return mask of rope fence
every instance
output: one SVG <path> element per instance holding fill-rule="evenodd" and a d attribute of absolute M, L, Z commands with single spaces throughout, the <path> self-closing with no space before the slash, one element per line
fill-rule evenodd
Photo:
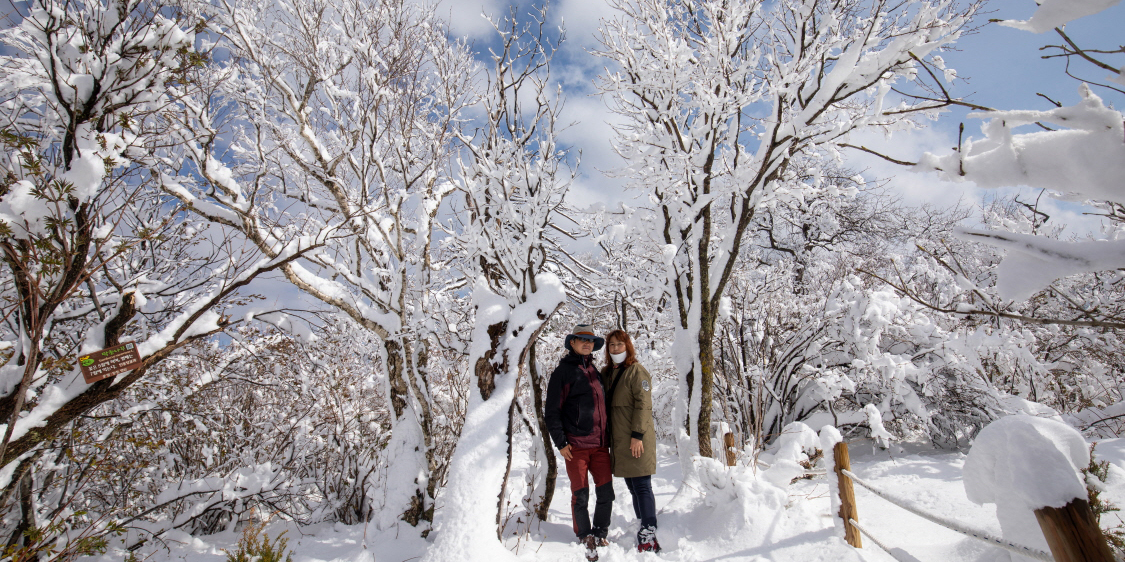
<path fill-rule="evenodd" d="M 857 529 L 865 536 L 883 550 L 899 562 L 914 562 L 914 560 L 907 560 L 897 554 L 889 547 L 880 541 L 874 536 L 864 527 L 859 524 L 855 519 L 849 519 L 848 522 Z"/>
<path fill-rule="evenodd" d="M 908 501 L 876 488 L 847 469 L 839 470 L 855 483 L 868 490 L 877 496 L 903 509 L 948 529 L 1024 556 L 1045 562 L 1054 562 L 1054 558 L 1050 553 L 1014 543 L 979 530 L 964 525 L 956 521 L 941 516 L 928 513 L 913 505 Z M 853 518 L 848 521 L 890 554 L 887 549 L 856 523 Z"/>
<path fill-rule="evenodd" d="M 859 525 L 855 494 L 853 484 L 861 486 L 894 505 L 950 530 L 1032 559 L 1044 562 L 1113 562 L 1117 560 L 1112 552 L 1087 499 L 1083 497 L 1075 497 L 1061 507 L 1046 506 L 1034 509 L 1034 516 L 1051 551 L 1047 552 L 1018 544 L 969 527 L 946 517 L 928 513 L 909 501 L 875 487 L 851 472 L 850 458 L 847 443 L 838 441 L 832 448 L 839 498 L 839 513 L 832 515 L 843 521 L 844 539 L 849 545 L 862 549 L 862 537 L 865 536 L 897 560 L 912 557 L 902 549 L 891 550 Z"/>

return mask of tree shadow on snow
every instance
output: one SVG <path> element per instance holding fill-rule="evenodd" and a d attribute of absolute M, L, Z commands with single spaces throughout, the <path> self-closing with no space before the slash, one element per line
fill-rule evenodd
<path fill-rule="evenodd" d="M 818 544 L 827 546 L 831 538 L 835 536 L 833 528 L 829 528 L 816 531 L 812 531 L 788 537 L 784 539 L 735 552 L 729 553 L 709 559 L 713 561 L 736 559 L 741 560 L 756 557 L 762 557 L 769 560 L 783 561 L 788 562 L 796 559 L 795 555 L 804 558 L 804 552 L 779 552 L 777 551 L 793 548 L 799 549 L 803 547 L 807 549 Z M 843 558 L 839 560 L 861 560 L 858 551 L 854 557 Z"/>
<path fill-rule="evenodd" d="M 899 476 L 913 476 L 928 480 L 936 480 L 948 482 L 956 482 L 962 480 L 962 467 L 958 464 L 951 463 L 946 459 L 910 456 L 904 457 L 853 460 L 857 475 L 864 477 L 864 471 L 869 478 L 881 478 Z"/>

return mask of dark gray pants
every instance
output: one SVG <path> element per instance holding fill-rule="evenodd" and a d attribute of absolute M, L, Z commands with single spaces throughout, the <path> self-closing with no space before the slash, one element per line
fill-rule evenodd
<path fill-rule="evenodd" d="M 627 487 L 632 495 L 632 501 L 635 514 L 640 521 L 642 527 L 650 526 L 657 527 L 657 521 L 654 494 L 651 485 L 651 475 L 624 479 Z"/>

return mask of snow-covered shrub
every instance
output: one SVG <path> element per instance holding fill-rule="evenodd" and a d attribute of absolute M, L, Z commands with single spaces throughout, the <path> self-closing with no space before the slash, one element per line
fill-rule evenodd
<path fill-rule="evenodd" d="M 802 422 L 792 422 L 784 428 L 781 434 L 772 444 L 759 454 L 758 459 L 768 464 L 768 468 L 761 474 L 763 479 L 783 489 L 787 489 L 790 484 L 813 467 L 813 463 L 824 456 L 817 433 Z"/>
<path fill-rule="evenodd" d="M 397 506 L 384 503 L 392 452 L 387 449 L 391 415 L 376 357 L 381 348 L 369 333 L 344 320 L 327 325 L 312 338 L 299 338 L 271 329 L 243 328 L 233 332 L 234 340 L 221 345 L 215 341 L 187 346 L 182 354 L 167 361 L 129 391 L 80 418 L 34 464 L 32 489 L 38 520 L 67 517 L 64 531 L 79 535 L 96 529 L 119 528 L 127 532 L 125 546 L 137 545 L 174 529 L 202 535 L 253 522 L 256 513 L 267 513 L 303 524 L 330 521 L 352 524 L 367 521 L 387 508 L 398 514 Z M 442 439 L 434 449 L 450 451 L 461 422 L 453 396 L 465 391 L 454 382 L 434 384 L 435 404 L 442 404 Z M 443 472 L 447 457 L 434 459 L 436 474 Z"/>
<path fill-rule="evenodd" d="M 22 538 L 21 542 L 6 544 L 0 551 L 0 559 L 12 562 L 67 562 L 83 556 L 92 556 L 105 553 L 111 540 L 122 534 L 122 530 L 117 526 L 87 527 L 76 533 L 72 531 L 69 517 L 22 530 Z"/>
<path fill-rule="evenodd" d="M 954 312 L 987 298 L 999 259 L 997 252 L 950 239 L 952 228 L 965 214 L 957 209 L 941 212 L 887 207 L 881 223 L 868 216 L 863 225 L 886 225 L 874 239 L 803 246 L 811 227 L 783 228 L 778 225 L 806 225 L 812 218 L 801 219 L 805 204 L 770 206 L 769 236 L 753 255 L 759 262 L 755 269 L 738 269 L 729 292 L 734 313 L 722 320 L 717 353 L 716 392 L 721 398 L 713 414 L 749 436 L 760 436 L 764 443 L 777 438 L 786 422 L 831 423 L 849 435 L 867 435 L 880 424 L 895 438 L 926 438 L 943 447 L 965 446 L 981 427 L 1014 410 L 1007 406 L 1009 395 L 1041 402 L 1065 413 L 1101 404 L 1104 408 L 1121 400 L 1111 374 L 1119 370 L 1120 359 L 1110 351 L 1119 345 L 1115 331 L 1094 328 L 1029 324 Z M 1118 284 L 1089 273 L 1056 284 L 1055 291 L 1069 296 L 1061 302 L 1092 303 L 1109 312 L 1121 302 Z M 1040 219 L 1033 206 L 993 202 L 983 211 L 987 223 L 1049 234 L 1054 227 Z M 1005 303 L 1007 313 L 1029 317 L 1050 312 L 1051 299 L 1034 299 L 1027 304 Z M 1086 420 L 1102 430 L 1115 419 L 1112 414 L 1099 416 L 1090 411 Z M 864 215 L 841 209 L 840 200 L 824 209 L 844 219 Z M 891 229 L 894 215 L 917 228 Z M 871 418 L 869 406 L 877 408 L 880 418 Z M 864 277 L 848 275 L 858 270 Z"/>
<path fill-rule="evenodd" d="M 889 281 L 896 290 L 931 310 L 936 321 L 950 334 L 940 348 L 951 359 L 942 368 L 962 381 L 950 390 L 963 394 L 968 392 L 989 409 L 997 409 L 996 399 L 987 395 L 1012 395 L 1040 403 L 1067 414 L 1108 407 L 1122 400 L 1121 392 L 1112 374 L 1123 367 L 1119 354 L 1108 351 L 1120 348 L 1121 341 L 1117 330 L 1095 325 L 1105 318 L 1118 317 L 1125 306 L 1125 286 L 1116 273 L 1082 273 L 1052 282 L 1051 286 L 1025 302 L 1001 299 L 995 286 L 1002 253 L 992 248 L 953 239 L 918 241 L 924 252 L 908 259 Z M 1055 240 L 1060 230 L 1031 203 L 993 201 L 983 209 L 985 228 L 1011 231 Z M 1105 425 L 1090 428 L 1094 431 L 1107 429 Z M 967 419 L 969 428 L 979 423 Z M 955 404 L 961 400 L 942 400 Z"/>
<path fill-rule="evenodd" d="M 284 538 L 285 532 L 280 533 L 272 542 L 268 534 L 263 533 L 265 523 L 251 523 L 244 528 L 235 552 L 227 552 L 227 562 L 291 562 L 292 554 L 287 552 L 288 548 L 288 539 Z"/>

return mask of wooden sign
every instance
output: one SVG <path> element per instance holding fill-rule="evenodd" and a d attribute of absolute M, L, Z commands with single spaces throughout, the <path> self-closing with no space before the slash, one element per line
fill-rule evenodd
<path fill-rule="evenodd" d="M 79 363 L 86 383 L 90 384 L 111 376 L 138 368 L 142 366 L 142 361 L 135 342 L 124 342 L 117 346 L 93 352 L 79 357 Z"/>

